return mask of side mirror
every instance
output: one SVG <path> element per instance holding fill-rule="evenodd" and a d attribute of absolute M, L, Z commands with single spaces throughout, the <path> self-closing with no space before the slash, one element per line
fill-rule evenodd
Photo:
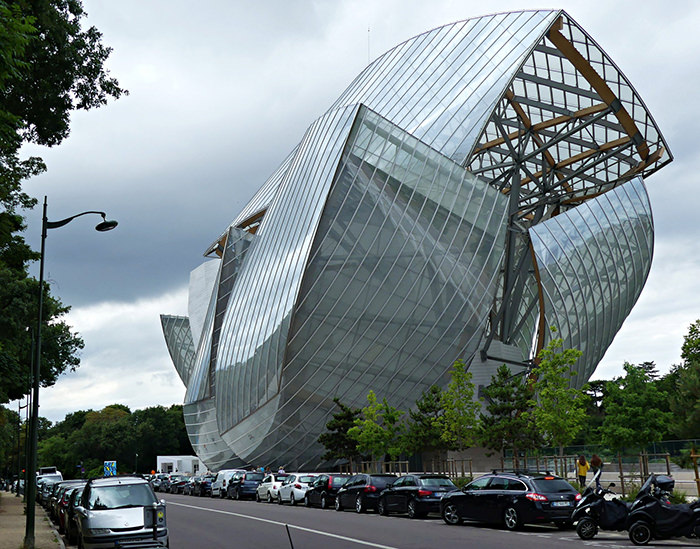
<path fill-rule="evenodd" d="M 75 507 L 75 512 L 79 514 L 83 517 L 85 517 L 87 516 L 87 512 L 85 508 L 79 505 Z"/>
<path fill-rule="evenodd" d="M 612 488 L 616 486 L 617 485 L 613 482 L 611 482 L 608 487 L 608 488 Z"/>

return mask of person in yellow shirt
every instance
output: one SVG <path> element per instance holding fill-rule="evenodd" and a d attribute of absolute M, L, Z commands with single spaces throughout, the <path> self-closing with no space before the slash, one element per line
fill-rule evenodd
<path fill-rule="evenodd" d="M 588 471 L 590 467 L 584 455 L 580 455 L 577 464 L 577 469 L 578 473 L 579 483 L 583 488 L 586 482 L 586 476 Z"/>

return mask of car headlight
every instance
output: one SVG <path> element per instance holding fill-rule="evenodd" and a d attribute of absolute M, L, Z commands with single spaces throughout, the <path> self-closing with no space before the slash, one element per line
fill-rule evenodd
<path fill-rule="evenodd" d="M 103 535 L 110 534 L 110 529 L 104 528 L 88 528 L 88 533 L 91 535 Z"/>

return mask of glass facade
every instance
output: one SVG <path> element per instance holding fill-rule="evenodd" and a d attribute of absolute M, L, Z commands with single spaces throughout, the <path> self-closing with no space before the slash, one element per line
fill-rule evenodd
<path fill-rule="evenodd" d="M 284 464 L 289 468 L 321 469 L 323 449 L 316 440 L 335 409 L 334 397 L 351 406 L 362 406 L 370 389 L 399 408 L 408 409 L 430 385 L 444 385 L 451 365 L 458 357 L 487 377 L 486 365 L 506 361 L 526 373 L 538 351 L 549 341 L 548 325 L 555 325 L 568 346 L 583 350 L 572 384 L 580 387 L 590 376 L 640 294 L 649 271 L 653 249 L 653 220 L 643 180 L 672 160 L 666 142 L 639 95 L 604 51 L 562 10 L 539 10 L 491 15 L 436 28 L 400 44 L 371 63 L 324 114 L 312 123 L 299 143 L 221 235 L 204 252 L 211 260 L 190 275 L 189 320 L 163 316 L 163 328 L 172 358 L 186 386 L 185 420 L 195 451 L 212 470 L 228 465 Z"/>

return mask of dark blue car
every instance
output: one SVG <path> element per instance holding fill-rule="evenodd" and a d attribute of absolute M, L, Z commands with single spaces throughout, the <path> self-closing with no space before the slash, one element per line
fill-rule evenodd
<path fill-rule="evenodd" d="M 227 496 L 232 499 L 236 500 L 246 498 L 254 499 L 257 488 L 264 478 L 264 474 L 260 472 L 237 472 L 230 480 L 227 489 Z"/>

